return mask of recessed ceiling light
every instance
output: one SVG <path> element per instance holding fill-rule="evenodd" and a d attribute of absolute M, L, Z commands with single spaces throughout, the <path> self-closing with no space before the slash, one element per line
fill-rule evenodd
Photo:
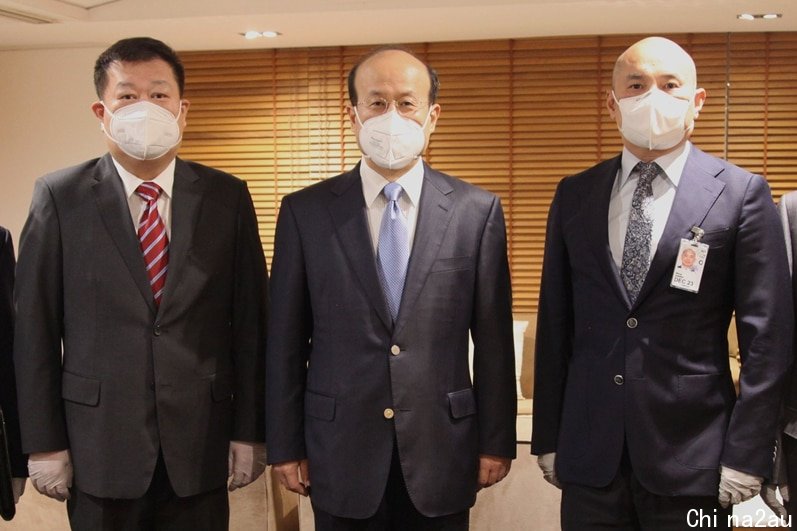
<path fill-rule="evenodd" d="M 270 38 L 275 38 L 281 35 L 281 33 L 273 30 L 259 31 L 250 30 L 244 33 L 240 33 L 240 35 L 249 40 L 255 39 L 263 37 Z"/>
<path fill-rule="evenodd" d="M 778 13 L 754 14 L 747 13 L 737 14 L 737 19 L 751 21 L 759 19 L 770 20 L 782 18 L 782 14 Z"/>

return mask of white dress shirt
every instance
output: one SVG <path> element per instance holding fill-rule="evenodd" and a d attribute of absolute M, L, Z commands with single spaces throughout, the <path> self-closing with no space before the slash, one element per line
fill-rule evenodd
<path fill-rule="evenodd" d="M 621 267 L 622 257 L 633 195 L 638 181 L 638 174 L 631 175 L 632 170 L 640 160 L 624 148 L 622 153 L 621 166 L 611 193 L 608 217 L 609 243 L 613 259 L 618 269 Z M 653 219 L 653 225 L 650 251 L 652 260 L 666 224 L 691 146 L 688 140 L 681 150 L 675 151 L 654 160 L 664 170 L 652 181 L 653 199 L 651 207 Z"/>
<path fill-rule="evenodd" d="M 171 201 L 174 181 L 175 159 L 152 181 L 144 181 L 126 170 L 114 159 L 112 159 L 123 184 L 135 232 L 138 233 L 138 225 L 147 204 L 135 191 L 140 184 L 147 182 L 155 182 L 162 190 L 157 202 L 158 212 L 166 228 L 167 236 L 171 239 Z"/>
<path fill-rule="evenodd" d="M 362 186 L 372 244 L 375 255 L 378 248 L 378 243 L 380 228 L 384 212 L 388 202 L 382 191 L 385 186 L 391 183 L 370 167 L 363 158 L 360 167 Z M 399 198 L 399 206 L 407 221 L 409 249 L 412 250 L 418 210 L 423 182 L 424 167 L 420 156 L 410 170 L 395 181 L 402 186 L 404 191 Z"/>

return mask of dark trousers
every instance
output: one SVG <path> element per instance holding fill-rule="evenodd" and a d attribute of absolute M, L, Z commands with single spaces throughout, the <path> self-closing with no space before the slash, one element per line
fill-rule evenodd
<path fill-rule="evenodd" d="M 681 531 L 688 529 L 730 530 L 729 519 L 732 509 L 722 509 L 716 496 L 659 496 L 648 491 L 639 482 L 633 472 L 628 456 L 624 453 L 619 472 L 608 486 L 601 488 L 589 487 L 573 484 L 564 484 L 562 489 L 561 520 L 563 531 L 591 531 L 614 530 L 641 531 Z"/>
<path fill-rule="evenodd" d="M 142 498 L 134 499 L 116 499 L 96 497 L 73 488 L 67 506 L 71 529 L 75 531 L 227 531 L 229 527 L 229 506 L 226 486 L 198 495 L 182 498 L 176 495 L 169 480 L 163 459 L 160 454 L 150 487 Z"/>
<path fill-rule="evenodd" d="M 406 488 L 395 443 L 387 485 L 384 496 L 376 512 L 372 517 L 364 519 L 354 519 L 338 517 L 323 511 L 313 505 L 315 524 L 316 531 L 430 531 L 434 530 L 445 531 L 467 531 L 469 527 L 469 510 L 439 517 L 428 517 L 421 514 L 412 503 Z"/>

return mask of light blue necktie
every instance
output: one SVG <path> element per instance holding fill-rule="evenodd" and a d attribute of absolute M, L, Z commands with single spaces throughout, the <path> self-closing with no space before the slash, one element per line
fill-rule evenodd
<path fill-rule="evenodd" d="M 394 323 L 398 314 L 405 282 L 409 255 L 408 233 L 407 222 L 399 206 L 398 201 L 403 189 L 399 183 L 388 183 L 381 192 L 386 196 L 388 203 L 384 212 L 380 227 L 377 255 L 377 261 L 379 276 Z"/>

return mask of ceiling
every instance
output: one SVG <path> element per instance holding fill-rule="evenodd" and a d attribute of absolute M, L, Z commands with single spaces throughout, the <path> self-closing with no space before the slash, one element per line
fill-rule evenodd
<path fill-rule="evenodd" d="M 178 50 L 195 50 L 317 46 L 512 38 L 559 35 L 585 35 L 622 33 L 655 34 L 692 32 L 797 31 L 797 1 L 793 0 L 0 0 L 0 50 L 82 47 L 106 47 L 120 38 L 147 35 L 163 40 Z M 283 34 L 275 39 L 245 40 L 240 34 L 248 30 L 275 30 Z M 741 21 L 735 15 L 742 13 L 783 13 L 780 20 Z"/>

